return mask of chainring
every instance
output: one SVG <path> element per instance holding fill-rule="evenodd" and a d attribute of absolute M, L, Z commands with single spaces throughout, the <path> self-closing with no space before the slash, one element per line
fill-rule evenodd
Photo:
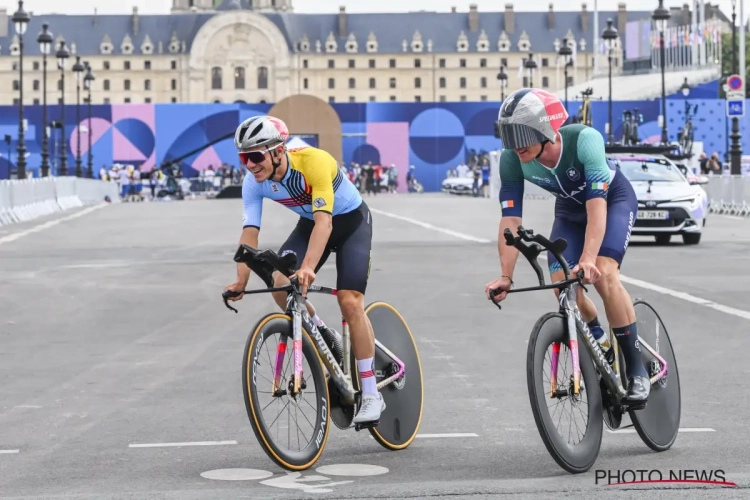
<path fill-rule="evenodd" d="M 344 405 L 341 401 L 338 390 L 330 377 L 329 377 L 327 382 L 330 399 L 330 413 L 331 419 L 338 428 L 342 430 L 346 430 L 352 426 L 353 419 L 355 415 L 356 405 Z"/>
<path fill-rule="evenodd" d="M 603 419 L 605 423 L 610 430 L 616 430 L 622 425 L 623 408 L 619 405 L 613 404 L 609 389 L 605 384 L 603 378 L 600 381 L 600 389 L 602 396 L 603 412 Z"/>

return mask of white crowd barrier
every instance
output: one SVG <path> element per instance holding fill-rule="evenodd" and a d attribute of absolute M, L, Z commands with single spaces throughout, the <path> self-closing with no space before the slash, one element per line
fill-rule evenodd
<path fill-rule="evenodd" d="M 0 226 L 14 223 L 23 222 L 73 208 L 86 206 L 104 202 L 107 195 L 112 203 L 120 202 L 117 185 L 99 180 L 71 177 L 47 177 L 20 180 L 6 180 L 0 181 Z"/>
<path fill-rule="evenodd" d="M 709 183 L 703 186 L 708 195 L 709 201 L 709 212 L 720 214 L 742 216 L 750 216 L 750 175 L 717 175 L 715 176 L 709 176 Z"/>

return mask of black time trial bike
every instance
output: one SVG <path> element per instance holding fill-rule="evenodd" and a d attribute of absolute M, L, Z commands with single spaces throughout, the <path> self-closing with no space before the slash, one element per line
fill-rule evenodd
<path fill-rule="evenodd" d="M 293 277 L 287 286 L 273 287 L 273 272 L 278 271 L 289 278 L 294 274 L 297 259 L 294 254 L 279 255 L 270 249 L 261 251 L 242 244 L 234 255 L 234 262 L 244 263 L 265 282 L 267 288 L 242 292 L 248 294 L 287 292 L 287 304 L 285 313 L 270 313 L 259 320 L 247 338 L 242 365 L 242 381 L 245 405 L 250 422 L 259 444 L 270 459 L 287 470 L 298 471 L 309 469 L 320 458 L 328 438 L 331 419 L 340 430 L 350 428 L 361 401 L 359 374 L 351 346 L 350 326 L 342 319 L 342 347 L 332 350 L 310 318 L 297 280 Z M 402 450 L 410 445 L 418 433 L 423 411 L 423 384 L 421 364 L 415 341 L 404 319 L 394 307 L 384 302 L 374 302 L 364 308 L 375 334 L 375 353 L 373 370 L 377 387 L 387 404 L 377 423 L 353 425 L 357 431 L 366 428 L 377 442 L 388 450 Z M 313 284 L 307 287 L 308 292 L 337 295 L 336 289 Z M 226 307 L 237 312 L 228 302 L 229 298 L 238 296 L 239 292 L 223 291 L 222 296 Z"/>
<path fill-rule="evenodd" d="M 509 229 L 504 230 L 505 244 L 515 247 L 525 256 L 536 272 L 540 286 L 514 289 L 507 293 L 559 289 L 559 311 L 544 314 L 535 324 L 530 336 L 527 353 L 527 385 L 532 410 L 539 433 L 548 451 L 561 468 L 571 473 L 584 473 L 592 467 L 599 453 L 603 434 L 603 422 L 612 430 L 631 426 L 622 426 L 622 416 L 627 413 L 638 434 L 647 446 L 656 451 L 667 451 L 674 443 L 678 433 L 681 411 L 680 383 L 674 351 L 664 324 L 655 309 L 643 299 L 634 299 L 642 361 L 647 368 L 652 386 L 647 404 L 628 404 L 623 400 L 626 395 L 625 362 L 617 342 L 611 342 L 616 354 L 611 365 L 583 319 L 576 302 L 577 288 L 582 287 L 583 271 L 572 278 L 567 262 L 562 255 L 567 246 L 567 241 L 561 238 L 551 242 L 544 236 L 519 226 L 515 237 Z M 559 262 L 565 273 L 565 280 L 547 285 L 537 258 L 544 249 Z M 557 428 L 564 418 L 568 428 Z M 494 291 L 490 294 L 493 299 L 500 292 Z M 579 343 L 583 343 L 586 349 L 580 350 Z M 579 425 L 577 417 L 586 421 Z"/>

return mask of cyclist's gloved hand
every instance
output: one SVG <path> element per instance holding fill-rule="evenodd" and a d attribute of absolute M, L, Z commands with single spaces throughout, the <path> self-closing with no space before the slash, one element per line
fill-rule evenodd
<path fill-rule="evenodd" d="M 245 293 L 239 293 L 244 291 L 247 284 L 242 282 L 238 281 L 226 287 L 224 291 L 231 291 L 240 294 L 235 297 L 227 297 L 227 300 L 233 301 L 237 301 L 242 299 Z"/>
<path fill-rule="evenodd" d="M 584 270 L 584 279 L 581 281 L 585 284 L 594 284 L 598 280 L 601 275 L 595 264 L 595 261 L 591 260 L 582 260 L 572 269 L 571 273 L 574 275 L 580 270 Z"/>
<path fill-rule="evenodd" d="M 512 283 L 511 279 L 507 276 L 503 276 L 485 285 L 485 290 L 487 298 L 495 302 L 499 302 L 503 300 L 507 297 L 507 291 L 511 289 Z M 497 290 L 501 292 L 496 295 L 492 296 L 491 292 Z"/>

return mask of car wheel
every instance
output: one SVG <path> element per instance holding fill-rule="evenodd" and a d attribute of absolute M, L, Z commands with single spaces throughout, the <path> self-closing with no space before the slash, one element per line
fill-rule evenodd
<path fill-rule="evenodd" d="M 658 245 L 665 245 L 669 244 L 671 239 L 671 235 L 667 234 L 662 234 L 664 235 L 658 235 L 655 237 L 657 246 Z"/>
<path fill-rule="evenodd" d="M 694 245 L 699 243 L 701 238 L 701 233 L 686 233 L 682 235 L 682 236 L 684 244 L 689 245 Z"/>

